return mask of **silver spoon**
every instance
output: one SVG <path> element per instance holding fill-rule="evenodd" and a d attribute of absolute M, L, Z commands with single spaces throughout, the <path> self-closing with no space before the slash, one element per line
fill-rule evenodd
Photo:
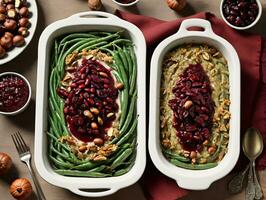
<path fill-rule="evenodd" d="M 255 159 L 262 153 L 263 147 L 263 139 L 261 135 L 257 129 L 253 128 L 249 128 L 246 132 L 243 139 L 243 145 L 242 145 L 244 153 L 249 160 L 250 160 L 249 169 L 248 180 L 248 184 L 246 190 L 246 200 L 261 199 L 263 196 L 263 194 L 259 183 L 255 172 Z"/>
<path fill-rule="evenodd" d="M 255 172 L 255 164 L 254 160 L 259 156 L 262 151 L 263 147 L 263 143 L 262 138 L 257 129 L 253 128 L 249 128 L 246 132 L 243 139 L 243 150 L 245 154 L 250 160 L 250 164 L 241 172 L 232 179 L 229 183 L 229 192 L 235 194 L 233 193 L 238 193 L 242 190 L 243 186 L 243 184 L 246 174 L 249 169 L 249 176 L 248 178 L 249 182 L 247 191 L 248 195 L 246 195 L 246 199 L 261 199 L 263 195 Z M 253 181 L 253 176 L 255 177 Z"/>

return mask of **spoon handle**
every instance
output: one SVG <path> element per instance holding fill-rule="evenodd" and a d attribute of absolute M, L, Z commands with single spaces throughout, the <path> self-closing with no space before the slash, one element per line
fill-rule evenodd
<path fill-rule="evenodd" d="M 241 192 L 241 191 L 243 187 L 243 185 L 244 179 L 249 168 L 249 165 L 247 165 L 245 169 L 234 177 L 233 178 L 230 182 L 229 181 L 228 188 L 230 193 L 235 194 Z"/>
<path fill-rule="evenodd" d="M 255 162 L 253 162 L 253 168 L 252 166 L 253 170 L 254 179 L 255 189 L 255 199 L 257 200 L 262 199 L 263 195 L 263 193 L 259 182 L 256 174 L 255 167 Z"/>
<path fill-rule="evenodd" d="M 255 192 L 254 179 L 253 175 L 252 164 L 254 162 L 250 161 L 249 168 L 248 179 L 248 183 L 245 193 L 245 199 L 248 200 L 253 200 L 255 197 Z"/>

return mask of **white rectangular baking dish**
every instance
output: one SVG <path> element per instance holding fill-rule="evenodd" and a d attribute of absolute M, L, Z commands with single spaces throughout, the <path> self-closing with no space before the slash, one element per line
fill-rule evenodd
<path fill-rule="evenodd" d="M 169 177 L 175 179 L 179 186 L 186 189 L 197 190 L 207 189 L 211 183 L 223 177 L 231 171 L 237 162 L 240 150 L 240 64 L 238 56 L 232 45 L 227 41 L 214 33 L 209 22 L 201 19 L 189 19 L 183 21 L 178 32 L 161 42 L 154 51 L 151 62 L 150 91 L 150 109 L 149 140 L 149 152 L 152 160 L 156 167 L 163 173 Z M 163 59 L 166 53 L 175 47 L 185 43 L 205 43 L 214 46 L 224 55 L 228 62 L 229 71 L 230 99 L 231 103 L 230 108 L 231 116 L 229 138 L 228 151 L 224 158 L 216 167 L 205 170 L 190 170 L 181 168 L 173 165 L 162 154 L 160 142 L 160 124 L 159 120 L 160 110 L 159 111 L 160 97 L 161 69 Z M 191 31 L 187 29 L 191 27 L 200 27 L 204 29 L 204 31 Z"/>
<path fill-rule="evenodd" d="M 70 17 L 56 22 L 48 26 L 43 32 L 39 40 L 38 55 L 37 87 L 36 106 L 35 142 L 35 161 L 36 167 L 41 177 L 51 184 L 67 189 L 81 196 L 92 197 L 105 196 L 113 193 L 120 189 L 128 186 L 136 182 L 141 176 L 144 170 L 146 162 L 146 138 L 146 113 L 145 115 L 146 107 L 146 79 L 146 45 L 144 37 L 141 31 L 136 26 L 117 17 L 111 14 L 100 12 L 82 12 L 74 15 Z M 137 59 L 137 88 L 138 92 L 137 109 L 138 116 L 137 139 L 137 154 L 135 164 L 131 170 L 124 175 L 117 177 L 97 178 L 65 177 L 54 172 L 49 162 L 47 154 L 47 138 L 46 134 L 47 126 L 47 108 L 49 68 L 50 62 L 50 55 L 53 42 L 55 38 L 61 35 L 73 32 L 77 32 L 94 30 L 103 31 L 117 31 L 123 29 L 125 32 L 125 37 L 129 38 L 133 41 Z"/>

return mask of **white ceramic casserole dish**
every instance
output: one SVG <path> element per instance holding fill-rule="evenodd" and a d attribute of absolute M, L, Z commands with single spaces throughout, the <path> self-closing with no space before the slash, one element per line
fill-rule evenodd
<path fill-rule="evenodd" d="M 200 190 L 207 189 L 211 183 L 223 177 L 231 171 L 237 162 L 240 150 L 240 64 L 238 56 L 232 45 L 224 39 L 216 35 L 213 31 L 209 22 L 201 19 L 189 19 L 183 21 L 178 32 L 161 42 L 154 51 L 151 62 L 150 91 L 150 113 L 149 136 L 149 152 L 152 160 L 156 167 L 163 173 L 169 177 L 175 179 L 178 185 L 183 188 L 194 190 Z M 228 151 L 222 161 L 214 168 L 203 170 L 189 170 L 178 167 L 170 163 L 164 156 L 161 150 L 160 139 L 160 124 L 159 120 L 160 110 L 159 111 L 160 99 L 161 69 L 163 59 L 166 53 L 175 47 L 185 43 L 204 43 L 215 47 L 222 53 L 228 62 L 229 73 L 230 97 L 231 104 L 230 107 L 231 116 L 229 138 Z M 204 31 L 191 31 L 187 29 L 191 27 L 200 27 L 204 29 Z"/>
<path fill-rule="evenodd" d="M 105 196 L 113 193 L 120 189 L 128 186 L 136 182 L 141 176 L 144 170 L 146 162 L 146 151 L 145 147 L 146 143 L 145 135 L 146 125 L 146 116 L 145 112 L 146 108 L 145 80 L 146 74 L 145 68 L 146 62 L 146 45 L 144 37 L 140 30 L 132 24 L 120 19 L 114 15 L 102 12 L 85 12 L 76 14 L 70 17 L 56 22 L 48 26 L 43 32 L 39 40 L 38 55 L 37 89 L 36 106 L 35 144 L 35 161 L 36 167 L 40 175 L 48 182 L 52 184 L 69 190 L 81 196 L 92 197 Z M 94 30 L 105 31 L 117 31 L 123 29 L 125 32 L 125 36 L 133 41 L 136 55 L 137 57 L 137 87 L 138 91 L 137 110 L 139 117 L 138 116 L 137 153 L 135 164 L 129 172 L 121 176 L 116 177 L 98 178 L 92 178 L 70 177 L 60 175 L 54 172 L 49 162 L 47 154 L 47 138 L 46 134 L 47 124 L 47 114 L 48 106 L 47 102 L 48 92 L 48 84 L 50 57 L 51 49 L 54 39 L 59 36 L 68 33 Z"/>

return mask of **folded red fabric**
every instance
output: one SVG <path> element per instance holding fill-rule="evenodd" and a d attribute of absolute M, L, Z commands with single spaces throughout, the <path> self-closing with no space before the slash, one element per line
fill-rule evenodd
<path fill-rule="evenodd" d="M 266 40 L 258 35 L 235 31 L 225 24 L 223 20 L 219 19 L 210 13 L 199 13 L 187 18 L 200 18 L 208 20 L 211 22 L 214 32 L 229 41 L 235 48 L 239 56 L 241 64 L 241 133 L 243 134 L 247 128 L 253 126 L 259 129 L 263 135 L 264 139 L 264 144 L 266 144 L 266 63 Z M 181 18 L 171 21 L 164 21 L 149 17 L 127 13 L 120 11 L 116 11 L 116 15 L 138 26 L 144 34 L 148 48 L 148 55 L 151 55 L 153 48 L 166 37 L 178 31 L 180 24 L 185 18 Z M 143 179 L 143 187 L 148 199 L 155 200 L 172 200 L 177 199 L 187 194 L 187 191 L 177 187 L 175 182 L 159 173 L 150 162 L 148 165 L 148 170 L 146 170 Z M 266 150 L 264 150 L 258 161 L 257 165 L 259 169 L 266 169 Z M 238 166 L 242 167 L 244 162 L 240 162 Z"/>

